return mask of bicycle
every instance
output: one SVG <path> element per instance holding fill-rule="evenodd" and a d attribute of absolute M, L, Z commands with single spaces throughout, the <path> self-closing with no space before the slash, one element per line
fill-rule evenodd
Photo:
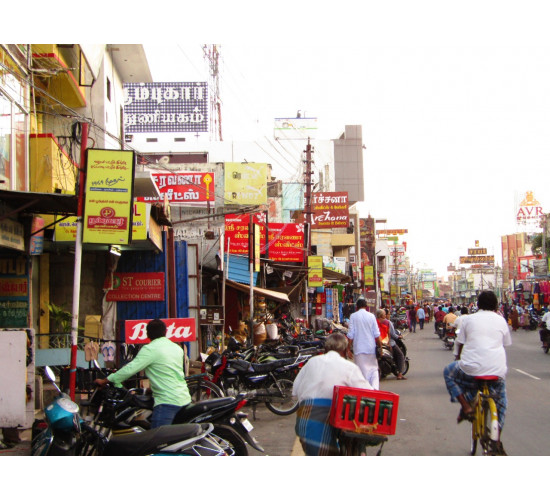
<path fill-rule="evenodd" d="M 483 455 L 506 455 L 500 440 L 500 430 L 497 407 L 494 399 L 490 394 L 489 386 L 490 382 L 499 380 L 498 376 L 479 376 L 475 378 L 478 383 L 478 391 L 473 402 L 473 411 L 470 455 L 476 455 L 478 440 L 481 446 Z"/>

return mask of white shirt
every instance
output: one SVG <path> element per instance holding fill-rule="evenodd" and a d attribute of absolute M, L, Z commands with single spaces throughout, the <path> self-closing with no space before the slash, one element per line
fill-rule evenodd
<path fill-rule="evenodd" d="M 467 374 L 473 376 L 498 376 L 504 378 L 507 371 L 506 355 L 504 347 L 512 344 L 510 332 L 508 325 L 503 317 L 492 311 L 480 310 L 474 314 L 465 316 L 460 325 L 460 331 L 457 336 L 457 342 L 464 344 L 458 366 Z"/>
<path fill-rule="evenodd" d="M 333 399 L 333 394 L 334 386 L 345 386 L 362 388 L 367 389 L 373 389 L 369 382 L 363 376 L 358 366 L 354 363 L 342 357 L 335 351 L 329 351 L 328 353 L 312 357 L 300 371 L 295 380 L 293 386 L 293 395 L 297 397 L 300 402 L 307 399 L 314 399 L 318 398 L 329 399 Z"/>
<path fill-rule="evenodd" d="M 347 335 L 353 342 L 353 350 L 354 354 L 376 354 L 376 343 L 375 338 L 379 337 L 380 333 L 375 315 L 362 308 L 350 316 L 349 325 L 349 329 Z"/>
<path fill-rule="evenodd" d="M 548 312 L 544 314 L 541 320 L 545 325 L 546 329 L 549 329 L 550 331 L 550 312 Z"/>

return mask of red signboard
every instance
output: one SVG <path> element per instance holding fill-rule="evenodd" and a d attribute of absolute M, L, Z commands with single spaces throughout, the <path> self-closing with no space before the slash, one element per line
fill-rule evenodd
<path fill-rule="evenodd" d="M 113 273 L 113 282 L 111 285 L 109 277 L 105 281 L 104 288 L 109 290 L 106 297 L 107 301 L 165 301 L 165 274 L 162 272 L 138 273 Z"/>
<path fill-rule="evenodd" d="M 312 228 L 349 227 L 349 205 L 347 192 L 323 192 L 312 194 Z"/>
<path fill-rule="evenodd" d="M 152 173 L 152 177 L 161 195 L 160 199 L 152 197 L 144 197 L 138 198 L 138 201 L 153 202 L 163 201 L 165 199 L 172 204 L 186 204 L 198 206 L 206 206 L 209 201 L 213 203 L 215 200 L 215 192 L 214 173 L 206 172 L 172 172 L 168 173 Z"/>
<path fill-rule="evenodd" d="M 196 322 L 195 318 L 175 318 L 161 320 L 166 324 L 167 328 L 166 337 L 175 342 L 181 342 L 196 341 Z M 125 320 L 125 342 L 128 344 L 146 344 L 150 342 L 146 332 L 146 327 L 150 320 Z"/>
<path fill-rule="evenodd" d="M 268 253 L 270 260 L 281 262 L 302 262 L 304 257 L 304 225 L 291 223 L 268 223 L 269 240 Z M 225 236 L 228 243 L 228 253 L 244 255 L 248 255 L 248 234 L 250 215 L 227 215 L 225 221 Z M 261 251 L 262 255 L 266 253 L 265 233 L 265 222 L 261 218 L 261 214 L 256 214 L 254 217 L 255 222 L 260 224 Z"/>

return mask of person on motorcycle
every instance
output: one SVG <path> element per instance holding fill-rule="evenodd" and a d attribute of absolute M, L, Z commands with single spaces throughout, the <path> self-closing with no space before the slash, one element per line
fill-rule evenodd
<path fill-rule="evenodd" d="M 505 379 L 507 371 L 506 353 L 504 347 L 512 344 L 509 327 L 503 317 L 497 314 L 498 300 L 493 291 L 482 291 L 478 298 L 478 312 L 465 316 L 461 323 L 460 331 L 457 336 L 458 354 L 455 361 L 444 368 L 444 377 L 447 389 L 451 397 L 451 402 L 460 402 L 461 409 L 456 423 L 472 418 L 473 414 L 471 403 L 477 392 L 477 383 L 475 377 L 482 376 L 498 376 L 499 380 L 491 384 L 491 392 L 495 400 L 499 416 L 499 425 L 502 430 L 507 405 Z"/>
<path fill-rule="evenodd" d="M 329 423 L 330 412 L 334 390 L 334 386 L 347 386 L 368 389 L 374 389 L 365 378 L 356 364 L 346 359 L 348 348 L 348 341 L 345 335 L 335 332 L 328 336 L 325 345 L 325 354 L 311 358 L 298 373 L 293 385 L 293 394 L 299 400 L 295 429 L 297 435 L 307 456 L 339 455 L 338 435 L 336 430 Z"/>
<path fill-rule="evenodd" d="M 174 417 L 181 408 L 189 404 L 191 400 L 184 373 L 184 352 L 182 348 L 167 338 L 166 333 L 167 329 L 165 323 L 158 318 L 147 323 L 147 333 L 150 343 L 143 346 L 133 360 L 122 368 L 105 379 L 96 379 L 95 383 L 102 388 L 110 382 L 121 388 L 121 383 L 137 373 L 143 370 L 150 382 L 154 400 L 154 406 L 151 421 L 151 428 L 172 424 Z"/>
<path fill-rule="evenodd" d="M 403 339 L 402 335 L 397 334 L 393 325 L 386 317 L 386 313 L 384 309 L 379 309 L 377 312 L 377 319 L 380 328 L 380 323 L 387 326 L 389 330 L 388 343 L 393 357 L 395 369 L 393 371 L 396 376 L 397 380 L 406 380 L 406 377 L 402 373 L 404 366 L 405 358 L 403 353 L 396 343 L 396 339 Z"/>
<path fill-rule="evenodd" d="M 453 328 L 456 321 L 458 317 L 455 313 L 454 315 L 455 310 L 453 306 L 449 307 L 449 311 L 445 316 L 443 319 L 443 324 L 446 330 Z"/>
<path fill-rule="evenodd" d="M 550 336 L 550 312 L 546 312 L 542 317 L 540 321 L 542 328 L 539 333 L 543 348 L 547 348 L 549 344 Z"/>
<path fill-rule="evenodd" d="M 434 315 L 435 323 L 435 331 L 437 332 L 438 327 L 440 327 L 446 315 L 446 314 L 442 309 L 440 306 L 437 311 L 436 311 Z"/>

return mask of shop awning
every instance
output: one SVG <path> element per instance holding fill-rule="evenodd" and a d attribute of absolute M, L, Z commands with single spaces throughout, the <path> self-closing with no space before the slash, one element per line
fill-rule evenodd
<path fill-rule="evenodd" d="M 347 283 L 352 281 L 351 276 L 344 274 L 338 272 L 323 266 L 323 279 L 325 280 L 343 283 Z"/>
<path fill-rule="evenodd" d="M 5 215 L 0 218 L 21 214 L 46 214 L 69 215 L 77 215 L 78 198 L 74 195 L 51 193 L 45 193 L 21 191 L 16 191 L 0 190 L 0 201 L 13 208 L 13 212 Z"/>
<path fill-rule="evenodd" d="M 285 302 L 289 303 L 290 299 L 286 293 L 279 292 L 258 287 L 253 287 L 254 295 L 259 295 L 280 302 Z M 225 280 L 226 286 L 229 286 L 235 289 L 246 293 L 250 293 L 250 288 L 248 285 L 240 283 L 230 280 Z"/>

